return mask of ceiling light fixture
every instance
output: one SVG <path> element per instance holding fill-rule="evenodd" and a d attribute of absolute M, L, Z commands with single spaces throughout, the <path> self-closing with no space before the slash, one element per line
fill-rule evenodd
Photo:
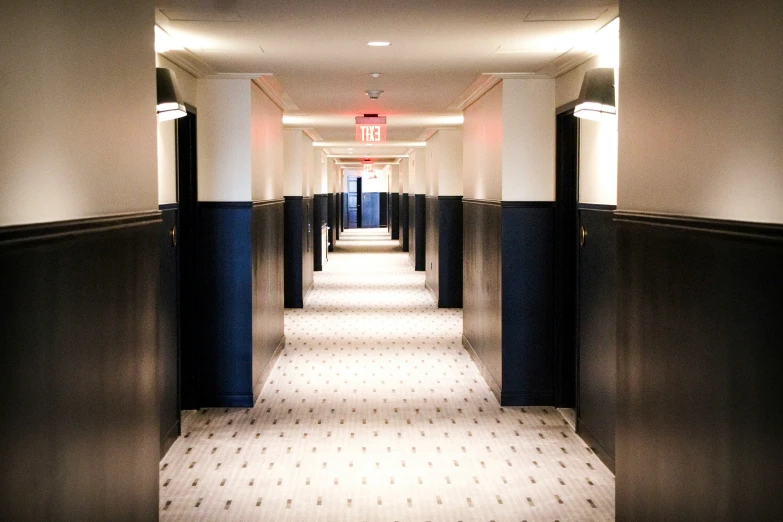
<path fill-rule="evenodd" d="M 379 98 L 384 91 L 382 90 L 365 90 L 366 93 L 370 99 L 375 100 L 379 99 Z"/>
<path fill-rule="evenodd" d="M 614 68 L 597 68 L 586 71 L 574 112 L 574 116 L 596 121 L 600 121 L 604 115 L 616 115 Z"/>
<path fill-rule="evenodd" d="M 156 68 L 157 98 L 157 113 L 158 121 L 165 121 L 183 117 L 187 115 L 185 106 L 177 84 L 176 76 L 172 70 L 165 68 Z"/>
<path fill-rule="evenodd" d="M 370 76 L 373 78 L 379 78 L 381 75 L 381 73 L 380 73 L 374 72 L 376 73 L 370 73 Z"/>
<path fill-rule="evenodd" d="M 386 47 L 391 45 L 391 43 L 386 41 L 372 41 L 367 43 L 368 46 L 375 47 Z"/>

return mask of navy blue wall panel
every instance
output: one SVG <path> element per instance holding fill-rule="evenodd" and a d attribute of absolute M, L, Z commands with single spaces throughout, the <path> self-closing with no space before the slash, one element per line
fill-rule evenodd
<path fill-rule="evenodd" d="M 381 211 L 380 206 L 380 193 L 374 192 L 363 192 L 362 195 L 361 217 L 362 223 L 362 228 L 378 228 L 380 225 L 380 215 Z"/>
<path fill-rule="evenodd" d="M 251 202 L 199 202 L 199 318 L 200 343 L 199 348 L 200 371 L 199 386 L 202 406 L 248 407 L 253 405 L 252 368 L 252 268 Z"/>
<path fill-rule="evenodd" d="M 142 521 L 157 520 L 159 509 L 159 469 L 161 433 L 158 380 L 161 243 L 167 232 L 157 211 L 143 214 L 14 227 L 0 228 L 0 367 L 3 373 L 0 383 L 0 460 L 4 469 L 0 477 L 0 520 L 27 521 L 50 520 L 109 520 Z"/>
<path fill-rule="evenodd" d="M 400 194 L 395 192 L 389 193 L 389 203 L 391 215 L 389 226 L 390 224 L 391 240 L 399 240 L 400 200 Z"/>
<path fill-rule="evenodd" d="M 161 236 L 161 273 L 159 319 L 158 381 L 160 390 L 160 415 L 161 457 L 163 457 L 180 433 L 179 366 L 179 326 L 178 249 L 170 232 L 178 227 L 178 213 L 177 204 L 161 206 L 162 223 Z"/>
<path fill-rule="evenodd" d="M 438 307 L 443 308 L 462 308 L 463 276 L 463 219 L 462 196 L 438 196 L 438 232 L 439 236 L 438 245 Z"/>
<path fill-rule="evenodd" d="M 579 223 L 588 233 L 579 255 L 579 311 L 579 400 L 577 406 L 578 432 L 610 469 L 614 469 L 616 409 L 617 350 L 617 267 L 616 234 L 613 211 L 615 207 L 579 206 Z"/>
<path fill-rule="evenodd" d="M 411 257 L 416 271 L 424 271 L 426 263 L 426 196 L 423 194 L 415 194 L 413 208 L 411 226 L 410 224 L 411 235 L 409 246 L 412 253 Z"/>
<path fill-rule="evenodd" d="M 409 232 L 409 195 L 405 193 L 400 195 L 400 200 L 399 223 L 400 228 L 399 235 L 399 241 L 403 252 L 409 252 L 409 244 L 410 239 Z"/>
<path fill-rule="evenodd" d="M 554 323 L 553 248 L 554 204 L 547 202 L 502 202 L 502 289 L 502 386 L 501 403 L 505 405 L 551 405 L 554 400 Z"/>
<path fill-rule="evenodd" d="M 439 201 L 437 196 L 426 196 L 426 200 L 425 245 L 426 258 L 425 275 L 425 284 L 432 294 L 437 304 L 439 293 L 439 276 L 440 272 L 439 263 L 439 248 L 438 246 L 440 237 L 439 230 Z"/>
<path fill-rule="evenodd" d="M 327 224 L 329 228 L 327 236 L 328 238 L 328 252 L 334 252 L 335 241 L 339 236 L 339 229 L 337 221 L 338 217 L 338 203 L 337 194 L 331 193 L 327 195 L 328 200 L 327 205 Z"/>
<path fill-rule="evenodd" d="M 783 483 L 780 429 L 783 424 L 783 410 L 776 404 L 783 395 L 781 340 L 783 336 L 783 227 L 672 216 L 654 216 L 617 212 L 618 260 L 618 353 L 616 457 L 617 520 L 651 521 L 666 520 L 778 520 L 783 509 Z"/>
<path fill-rule="evenodd" d="M 389 194 L 386 192 L 379 192 L 379 213 L 380 211 L 379 226 L 382 227 L 388 227 L 389 223 L 388 215 L 389 213 Z"/>
<path fill-rule="evenodd" d="M 284 205 L 283 200 L 255 202 L 252 211 L 252 243 L 253 255 L 252 262 L 253 270 L 252 347 L 253 353 L 252 378 L 253 400 L 257 400 L 260 389 L 268 375 L 269 364 L 276 350 L 284 338 Z"/>
<path fill-rule="evenodd" d="M 316 194 L 313 198 L 313 262 L 314 271 L 320 271 L 323 269 L 322 262 L 322 252 L 326 245 L 322 245 L 321 226 L 327 224 L 328 218 L 328 196 L 325 194 Z"/>
<path fill-rule="evenodd" d="M 478 357 L 485 374 L 485 379 L 499 399 L 502 380 L 502 356 L 501 273 L 502 269 L 501 246 L 501 205 L 499 201 L 472 200 L 463 200 L 464 285 L 463 290 L 463 336 Z"/>

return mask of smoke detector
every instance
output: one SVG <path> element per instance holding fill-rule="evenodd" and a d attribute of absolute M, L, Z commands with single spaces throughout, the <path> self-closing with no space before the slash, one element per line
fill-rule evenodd
<path fill-rule="evenodd" d="M 366 93 L 370 99 L 377 100 L 381 95 L 384 91 L 382 90 L 367 90 Z"/>

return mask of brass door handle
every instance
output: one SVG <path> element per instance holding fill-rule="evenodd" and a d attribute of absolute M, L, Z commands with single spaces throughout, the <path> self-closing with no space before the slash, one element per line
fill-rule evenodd
<path fill-rule="evenodd" d="M 587 232 L 585 228 L 584 227 L 580 227 L 579 236 L 580 247 L 584 247 L 586 238 L 587 236 Z"/>
<path fill-rule="evenodd" d="M 172 246 L 176 247 L 177 245 L 177 229 L 175 225 L 170 231 L 169 235 L 171 240 Z"/>

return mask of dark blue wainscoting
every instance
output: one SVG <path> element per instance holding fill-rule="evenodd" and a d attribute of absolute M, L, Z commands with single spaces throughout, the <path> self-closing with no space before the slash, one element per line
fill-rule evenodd
<path fill-rule="evenodd" d="M 253 341 L 253 363 L 252 378 L 253 400 L 257 400 L 262 385 L 266 382 L 276 356 L 284 344 L 284 207 L 284 203 L 282 199 L 254 203 L 252 211 L 253 287 L 252 333 Z"/>
<path fill-rule="evenodd" d="M 158 376 L 160 404 L 160 454 L 162 458 L 180 434 L 179 364 L 179 293 L 178 282 L 179 250 L 176 244 L 179 224 L 177 204 L 160 205 L 162 218 L 160 271 L 161 275 L 159 315 L 159 333 Z"/>
<path fill-rule="evenodd" d="M 438 282 L 438 307 L 443 308 L 461 308 L 463 295 L 463 219 L 462 196 L 438 196 L 438 263 L 439 267 Z"/>
<path fill-rule="evenodd" d="M 380 214 L 379 225 L 381 227 L 388 227 L 389 221 L 388 217 L 389 211 L 389 194 L 386 192 L 379 192 L 379 210 Z"/>
<path fill-rule="evenodd" d="M 285 308 L 304 308 L 304 303 L 312 288 L 314 264 L 312 249 L 313 233 L 313 197 L 285 196 L 284 211 L 284 248 L 285 270 Z"/>
<path fill-rule="evenodd" d="M 253 405 L 252 354 L 252 266 L 251 202 L 199 202 L 199 318 L 200 341 L 199 350 L 199 387 L 202 406 L 248 407 Z"/>
<path fill-rule="evenodd" d="M 409 252 L 409 242 L 410 238 L 409 233 L 409 195 L 405 193 L 400 195 L 400 200 L 399 223 L 400 228 L 399 235 L 399 241 L 403 252 Z"/>
<path fill-rule="evenodd" d="M 783 483 L 780 430 L 783 425 L 783 410 L 778 403 L 783 395 L 783 381 L 781 377 L 783 336 L 783 227 L 672 216 L 656 216 L 617 212 L 618 260 L 618 352 L 616 460 L 618 520 L 652 521 L 663 520 L 778 520 L 783 509 Z"/>
<path fill-rule="evenodd" d="M 616 410 L 617 348 L 617 264 L 616 231 L 614 217 L 615 206 L 583 205 L 578 208 L 580 225 L 585 228 L 587 235 L 579 254 L 579 380 L 579 398 L 577 406 L 577 431 L 607 466 L 614 471 Z"/>
<path fill-rule="evenodd" d="M 411 236 L 409 242 L 411 256 L 410 257 L 416 271 L 425 271 L 426 245 L 426 196 L 423 194 L 414 194 L 413 203 L 410 214 L 411 218 L 409 226 Z"/>
<path fill-rule="evenodd" d="M 400 208 L 399 204 L 400 196 L 396 191 L 389 194 L 389 205 L 391 214 L 390 217 L 390 222 L 391 240 L 399 240 L 399 223 L 400 217 L 399 212 Z"/>
<path fill-rule="evenodd" d="M 161 413 L 158 400 L 158 373 L 161 241 L 166 232 L 158 211 L 148 213 L 34 225 L 0 228 L 0 364 L 3 374 L 0 384 L 0 459 L 4 468 L 0 478 L 0 520 L 157 520 L 159 511 L 158 469 L 161 449 Z"/>
<path fill-rule="evenodd" d="M 552 405 L 555 397 L 554 300 L 553 262 L 554 202 L 502 202 L 501 242 L 502 272 L 501 282 L 502 308 L 502 378 L 501 405 Z"/>
<path fill-rule="evenodd" d="M 502 311 L 501 274 L 502 268 L 501 245 L 501 232 L 502 210 L 500 201 L 472 200 L 464 199 L 463 204 L 464 285 L 463 292 L 463 343 L 472 351 L 471 355 L 476 359 L 483 376 L 496 396 L 500 400 L 502 377 Z"/>
<path fill-rule="evenodd" d="M 438 302 L 439 290 L 439 251 L 438 247 L 439 243 L 439 201 L 437 196 L 426 196 L 426 215 L 425 232 L 426 243 L 425 246 L 426 255 L 425 278 L 425 285 L 430 292 L 436 303 Z"/>
<path fill-rule="evenodd" d="M 338 203 L 337 194 L 331 193 L 326 197 L 328 198 L 327 209 L 327 224 L 329 228 L 327 236 L 328 238 L 328 252 L 334 252 L 335 241 L 339 236 L 339 229 L 337 221 L 338 213 L 337 205 Z"/>
<path fill-rule="evenodd" d="M 313 266 L 315 271 L 323 271 L 322 260 L 322 254 L 327 245 L 322 245 L 321 227 L 327 224 L 328 218 L 328 198 L 326 194 L 315 194 L 313 198 Z"/>
<path fill-rule="evenodd" d="M 380 193 L 374 192 L 362 192 L 361 221 L 362 228 L 378 228 L 380 225 Z"/>

